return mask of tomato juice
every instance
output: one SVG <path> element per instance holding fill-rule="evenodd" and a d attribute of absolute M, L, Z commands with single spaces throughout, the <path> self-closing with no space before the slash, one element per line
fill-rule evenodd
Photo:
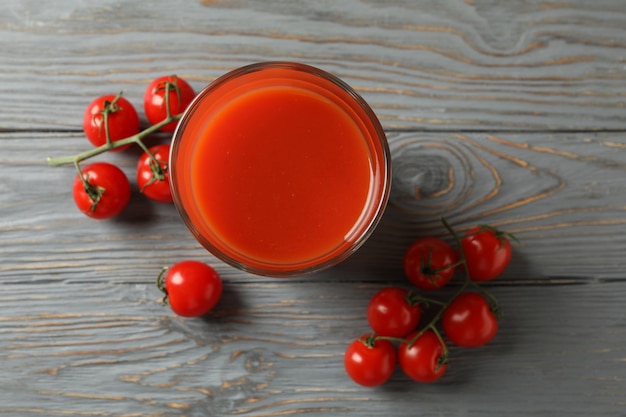
<path fill-rule="evenodd" d="M 291 276 L 315 271 L 334 265 L 354 252 L 371 233 L 381 216 L 388 198 L 390 183 L 390 156 L 384 132 L 369 106 L 346 84 L 326 72 L 301 64 L 273 62 L 250 65 L 229 73 L 212 83 L 196 98 L 179 123 L 172 146 L 170 177 L 175 202 L 185 222 L 200 243 L 217 257 L 233 265 L 256 274 L 271 276 Z"/>

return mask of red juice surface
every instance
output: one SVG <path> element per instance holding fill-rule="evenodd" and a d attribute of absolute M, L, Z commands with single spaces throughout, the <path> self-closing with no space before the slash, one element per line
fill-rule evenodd
<path fill-rule="evenodd" d="M 327 262 L 344 252 L 361 237 L 379 208 L 375 200 L 381 188 L 375 179 L 381 170 L 380 163 L 372 153 L 371 129 L 353 106 L 343 101 L 353 99 L 339 90 L 328 93 L 326 87 L 320 88 L 317 80 L 301 79 L 283 70 L 277 70 L 273 77 L 250 76 L 251 80 L 222 89 L 221 93 L 206 97 L 195 112 L 200 114 L 187 120 L 184 134 L 194 136 L 193 145 L 180 145 L 180 154 L 173 163 L 186 166 L 178 190 L 179 198 L 198 238 L 246 269 L 274 270 L 281 276 L 281 271 L 302 270 Z"/>

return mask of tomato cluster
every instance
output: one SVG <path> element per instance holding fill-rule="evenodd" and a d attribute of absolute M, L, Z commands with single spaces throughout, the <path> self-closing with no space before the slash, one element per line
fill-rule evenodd
<path fill-rule="evenodd" d="M 88 104 L 83 117 L 83 130 L 87 139 L 96 148 L 68 157 L 48 158 L 48 164 L 54 166 L 74 164 L 78 171 L 74 180 L 72 193 L 76 204 L 80 211 L 92 218 L 104 219 L 119 215 L 131 200 L 131 184 L 125 173 L 116 165 L 106 162 L 96 162 L 81 168 L 80 162 L 108 151 L 116 152 L 124 150 L 135 144 L 144 149 L 137 162 L 136 183 L 141 193 L 155 201 L 168 203 L 173 201 L 169 183 L 169 164 L 170 144 L 166 143 L 148 147 L 144 144 L 143 139 L 157 130 L 173 133 L 180 118 L 195 97 L 195 91 L 185 80 L 174 75 L 156 78 L 146 88 L 143 99 L 143 109 L 150 126 L 141 131 L 139 115 L 130 101 L 121 94 L 100 96 Z M 219 301 L 222 293 L 222 281 L 219 275 L 210 265 L 194 260 L 185 260 L 163 269 L 157 280 L 157 286 L 165 294 L 164 301 L 168 302 L 173 312 L 184 317 L 198 317 L 212 310 Z"/>
<path fill-rule="evenodd" d="M 344 354 L 344 367 L 349 377 L 358 384 L 370 387 L 381 385 L 390 379 L 398 365 L 406 376 L 417 382 L 428 383 L 436 381 L 444 375 L 448 367 L 449 343 L 462 347 L 478 347 L 489 343 L 495 336 L 498 330 L 499 309 L 494 298 L 480 283 L 492 280 L 501 275 L 511 260 L 512 249 L 510 241 L 511 235 L 489 226 L 475 226 L 459 236 L 444 219 L 444 224 L 456 242 L 456 249 L 439 237 L 423 237 L 412 243 L 405 253 L 403 261 L 404 272 L 410 284 L 410 289 L 394 286 L 382 288 L 371 298 L 367 307 L 367 318 L 371 331 L 361 336 L 350 344 Z M 464 277 L 458 288 L 448 300 L 442 301 L 427 297 L 430 293 L 447 285 L 457 273 L 463 273 Z M 433 309 L 431 318 L 426 324 L 421 324 L 426 309 Z"/>
<path fill-rule="evenodd" d="M 86 137 L 96 148 L 94 152 L 88 152 L 78 155 L 72 160 L 79 169 L 73 186 L 73 197 L 78 208 L 89 217 L 100 219 L 109 218 L 120 214 L 128 203 L 131 196 L 130 182 L 124 173 L 116 165 L 106 162 L 98 162 L 79 168 L 79 162 L 97 154 L 108 151 L 123 151 L 135 143 L 144 150 L 138 161 L 136 172 L 136 183 L 141 193 L 153 200 L 167 203 L 172 201 L 172 195 L 170 190 L 168 169 L 170 145 L 166 143 L 147 148 L 141 139 L 156 130 L 170 133 L 174 130 L 181 115 L 195 97 L 195 91 L 184 79 L 171 75 L 157 78 L 150 83 L 144 93 L 143 106 L 146 117 L 151 126 L 141 131 L 140 118 L 132 103 L 121 95 L 103 95 L 93 100 L 86 108 L 83 118 L 83 129 Z"/>

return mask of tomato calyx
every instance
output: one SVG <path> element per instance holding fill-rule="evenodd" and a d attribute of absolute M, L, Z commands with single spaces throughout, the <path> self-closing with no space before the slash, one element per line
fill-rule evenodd
<path fill-rule="evenodd" d="M 500 320 L 503 316 L 503 310 L 492 295 L 491 293 L 484 293 L 482 290 L 481 292 L 487 296 L 490 311 L 494 314 L 497 319 Z"/>
<path fill-rule="evenodd" d="M 161 270 L 156 280 L 156 285 L 157 287 L 163 294 L 162 300 L 161 300 L 163 304 L 167 304 L 168 296 L 168 292 L 165 284 L 165 280 L 166 274 L 169 268 L 170 267 L 165 266 Z"/>
<path fill-rule="evenodd" d="M 443 351 L 437 359 L 436 370 L 438 370 L 442 367 L 447 366 L 449 361 L 449 350 L 441 334 L 437 328 L 433 325 L 430 329 L 434 333 L 442 347 Z"/>
<path fill-rule="evenodd" d="M 92 202 L 91 207 L 91 213 L 95 213 L 98 205 L 103 195 L 106 190 L 104 187 L 98 186 L 94 186 L 88 182 L 88 176 L 83 182 L 85 191 L 89 197 L 90 201 Z"/>
<path fill-rule="evenodd" d="M 388 340 L 391 338 L 382 336 L 377 336 L 376 334 L 372 333 L 373 334 L 368 334 L 368 335 L 358 339 L 359 341 L 369 348 L 373 348 L 378 340 Z"/>
<path fill-rule="evenodd" d="M 371 387 L 379 386 L 387 381 L 393 374 L 397 364 L 397 353 L 395 348 L 391 342 L 382 339 L 374 341 L 371 345 L 363 340 L 372 340 L 369 335 L 364 335 L 350 343 L 344 354 L 344 368 L 349 377 L 356 383 L 362 386 Z"/>
<path fill-rule="evenodd" d="M 510 239 L 519 244 L 519 240 L 513 233 L 506 231 L 500 229 L 494 226 L 485 224 L 481 224 L 476 227 L 474 231 L 468 234 L 468 236 L 477 235 L 481 233 L 486 231 L 488 232 L 492 232 L 497 239 L 500 243 L 500 250 L 505 246 L 508 239 Z"/>
<path fill-rule="evenodd" d="M 169 167 L 165 164 L 161 165 L 156 159 L 153 155 L 150 155 L 149 164 L 152 172 L 152 176 L 148 182 L 142 186 L 141 190 L 142 192 L 148 186 L 158 181 L 165 181 L 165 174 Z"/>
<path fill-rule="evenodd" d="M 80 179 L 83 185 L 83 188 L 89 199 L 91 203 L 90 209 L 91 213 L 95 213 L 98 205 L 100 201 L 106 190 L 106 188 L 99 186 L 94 185 L 89 182 L 89 174 L 84 175 L 78 164 L 76 162 L 75 166 L 77 170 Z"/>
<path fill-rule="evenodd" d="M 101 115 L 103 123 L 99 127 L 100 129 L 104 128 L 105 138 L 105 144 L 109 149 L 113 148 L 113 142 L 110 137 L 109 126 L 109 115 L 116 112 L 120 110 L 120 106 L 118 104 L 119 99 L 121 98 L 123 93 L 119 92 L 112 101 L 106 100 L 104 101 L 103 108 L 97 113 L 92 116 L 92 121 L 96 121 L 98 115 Z"/>
<path fill-rule="evenodd" d="M 442 279 L 442 272 L 454 270 L 459 264 L 459 262 L 439 268 L 435 268 L 432 261 L 434 249 L 430 248 L 427 253 L 426 259 L 422 255 L 420 256 L 421 262 L 421 266 L 420 270 L 423 275 L 426 276 L 435 287 L 439 287 L 438 279 Z"/>
<path fill-rule="evenodd" d="M 141 187 L 140 191 L 143 192 L 145 188 L 146 188 L 156 182 L 165 181 L 169 166 L 168 164 L 158 160 L 155 156 L 144 144 L 139 145 L 142 147 L 148 156 L 149 165 L 152 175 L 150 179 Z"/>
<path fill-rule="evenodd" d="M 158 83 L 153 90 L 153 93 L 164 92 L 164 101 L 162 104 L 165 108 L 167 116 L 170 116 L 171 111 L 169 103 L 169 92 L 173 90 L 175 93 L 177 98 L 177 102 L 180 103 L 182 96 L 180 89 L 178 85 L 178 78 L 175 74 L 171 76 L 172 81 L 168 80 L 163 81 Z"/>
<path fill-rule="evenodd" d="M 440 356 L 439 357 L 437 360 L 436 368 L 438 371 L 441 367 L 449 365 L 448 364 L 448 360 L 449 356 L 447 348 L 446 347 L 446 352 Z"/>

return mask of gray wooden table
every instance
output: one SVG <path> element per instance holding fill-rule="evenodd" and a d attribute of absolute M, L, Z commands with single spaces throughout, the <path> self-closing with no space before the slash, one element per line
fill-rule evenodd
<path fill-rule="evenodd" d="M 626 415 L 626 198 L 626 3 L 622 1 L 365 0 L 318 1 L 184 0 L 152 1 L 4 0 L 0 6 L 0 215 L 0 415 L 15 416 L 310 416 L 621 416 Z M 380 227 L 360 252 L 332 270 L 298 279 L 280 280 L 244 274 L 215 260 L 190 236 L 172 205 L 154 204 L 135 194 L 122 217 L 96 222 L 78 213 L 71 198 L 72 167 L 47 168 L 45 157 L 77 153 L 89 146 L 81 131 L 82 111 L 95 96 L 121 91 L 139 107 L 145 85 L 157 76 L 175 73 L 189 80 L 197 90 L 232 68 L 263 60 L 295 60 L 323 68 L 350 83 L 371 103 L 386 129 L 393 153 L 394 183 L 390 204 Z M 498 297 L 505 313 L 498 335 L 490 345 L 470 351 L 453 348 L 448 374 L 435 385 L 415 385 L 398 371 L 389 383 L 376 389 L 359 388 L 344 375 L 342 360 L 346 345 L 367 329 L 364 309 L 373 292 L 387 285 L 407 285 L 401 270 L 402 252 L 413 239 L 425 235 L 445 235 L 438 219 L 443 215 L 458 229 L 486 222 L 516 233 L 520 241 L 508 271 L 488 288 Z M 205 319 L 180 319 L 159 303 L 160 295 L 153 283 L 161 267 L 184 259 L 201 259 L 215 266 L 225 279 L 225 294 L 218 308 Z M 97 158 L 119 164 L 132 178 L 138 151 Z"/>

